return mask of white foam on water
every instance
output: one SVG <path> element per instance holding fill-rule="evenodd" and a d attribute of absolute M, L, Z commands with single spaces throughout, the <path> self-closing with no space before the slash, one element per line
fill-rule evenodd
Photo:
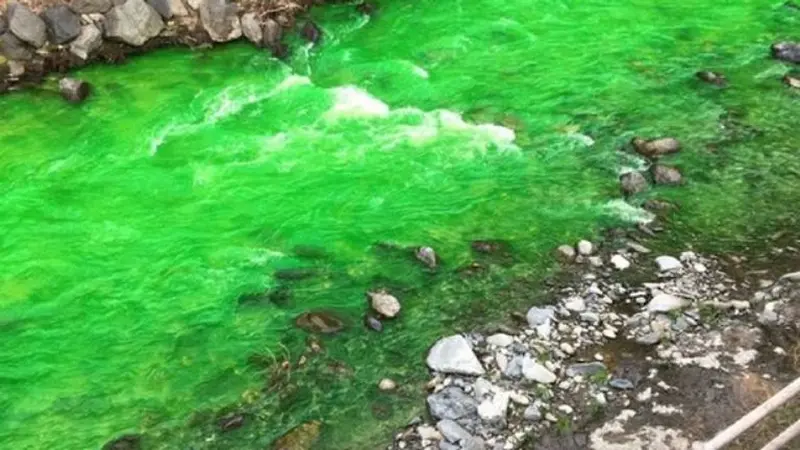
<path fill-rule="evenodd" d="M 326 118 L 334 120 L 343 117 L 368 117 L 372 116 L 383 117 L 387 117 L 390 113 L 390 109 L 388 105 L 365 91 L 353 86 L 344 86 L 330 89 L 334 98 L 334 104 L 332 108 L 324 114 Z"/>
<path fill-rule="evenodd" d="M 617 217 L 629 223 L 649 223 L 653 221 L 655 217 L 655 215 L 648 211 L 630 204 L 623 199 L 615 199 L 606 203 L 604 207 Z"/>

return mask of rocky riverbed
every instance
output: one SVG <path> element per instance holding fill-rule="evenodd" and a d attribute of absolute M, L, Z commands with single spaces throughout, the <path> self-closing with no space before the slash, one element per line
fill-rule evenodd
<path fill-rule="evenodd" d="M 800 272 L 776 273 L 774 267 L 800 266 L 800 252 L 795 245 L 773 250 L 773 257 L 784 262 L 772 265 L 773 270 L 757 270 L 746 258 L 704 256 L 688 250 L 677 255 L 656 255 L 638 242 L 621 243 L 598 251 L 593 244 L 584 240 L 575 247 L 565 246 L 560 249 L 575 276 L 548 291 L 552 304 L 533 306 L 513 324 L 444 337 L 432 346 L 426 360 L 432 376 L 426 401 L 429 417 L 417 419 L 395 435 L 391 449 L 491 450 L 532 449 L 690 449 L 696 443 L 707 440 L 792 380 L 798 371 L 798 301 L 800 297 Z M 796 404 L 780 412 L 748 434 L 734 448 L 758 448 L 797 418 Z"/>

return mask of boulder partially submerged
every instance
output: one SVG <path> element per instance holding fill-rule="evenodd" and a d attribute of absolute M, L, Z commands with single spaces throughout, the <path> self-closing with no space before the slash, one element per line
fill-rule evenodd
<path fill-rule="evenodd" d="M 59 90 L 62 97 L 71 103 L 81 103 L 90 95 L 90 86 L 86 81 L 70 78 L 62 78 L 59 82 Z"/>

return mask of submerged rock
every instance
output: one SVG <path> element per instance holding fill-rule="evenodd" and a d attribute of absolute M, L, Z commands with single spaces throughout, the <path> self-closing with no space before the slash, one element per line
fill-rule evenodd
<path fill-rule="evenodd" d="M 634 195 L 645 191 L 649 185 L 643 174 L 634 171 L 626 173 L 620 176 L 620 183 L 622 191 L 625 195 Z"/>
<path fill-rule="evenodd" d="M 796 72 L 791 72 L 786 74 L 783 78 L 784 83 L 791 88 L 800 89 L 800 73 Z"/>
<path fill-rule="evenodd" d="M 314 277 L 317 273 L 314 269 L 308 268 L 289 268 L 287 269 L 282 269 L 275 271 L 275 277 L 280 280 L 295 281 L 306 279 Z"/>
<path fill-rule="evenodd" d="M 794 63 L 800 63 L 800 43 L 794 42 L 780 42 L 772 45 L 771 50 L 772 56 L 777 59 Z"/>
<path fill-rule="evenodd" d="M 475 375 L 482 375 L 485 371 L 467 340 L 462 335 L 455 335 L 443 338 L 436 342 L 429 352 L 426 361 L 427 364 L 431 370 L 448 374 Z"/>
<path fill-rule="evenodd" d="M 377 332 L 383 332 L 383 325 L 381 321 L 375 317 L 370 315 L 366 315 L 364 319 L 364 323 L 367 328 Z"/>
<path fill-rule="evenodd" d="M 390 379 L 386 378 L 380 380 L 378 384 L 378 388 L 382 391 L 391 391 L 397 388 L 397 386 L 396 382 Z"/>
<path fill-rule="evenodd" d="M 509 244 L 503 241 L 487 240 L 476 240 L 471 242 L 471 247 L 473 251 L 480 253 L 486 254 L 507 253 L 509 250 Z"/>
<path fill-rule="evenodd" d="M 309 421 L 294 428 L 277 440 L 272 443 L 271 450 L 311 450 L 319 437 L 322 423 L 318 421 Z"/>
<path fill-rule="evenodd" d="M 369 15 L 370 16 L 376 13 L 378 8 L 376 4 L 371 2 L 362 2 L 356 6 L 356 10 L 361 13 L 365 15 Z"/>
<path fill-rule="evenodd" d="M 79 17 L 69 8 L 65 4 L 47 8 L 42 14 L 42 18 L 46 24 L 48 37 L 52 43 L 60 45 L 64 44 L 72 40 L 78 36 L 81 30 L 81 25 Z"/>
<path fill-rule="evenodd" d="M 240 428 L 244 425 L 245 421 L 245 416 L 241 414 L 231 414 L 223 417 L 218 420 L 217 424 L 221 431 L 225 432 L 233 430 Z"/>
<path fill-rule="evenodd" d="M 62 97 L 66 100 L 72 103 L 79 103 L 85 100 L 90 95 L 90 85 L 85 81 L 69 78 L 62 78 L 59 82 L 59 90 Z"/>
<path fill-rule="evenodd" d="M 295 324 L 300 328 L 312 333 L 331 334 L 341 331 L 345 326 L 343 321 L 334 314 L 326 311 L 311 311 L 299 315 L 295 320 Z"/>
<path fill-rule="evenodd" d="M 696 77 L 701 80 L 707 83 L 712 84 L 719 87 L 725 87 L 729 84 L 726 78 L 723 74 L 717 72 L 709 71 L 700 71 L 696 73 Z"/>
<path fill-rule="evenodd" d="M 424 264 L 431 269 L 437 268 L 438 258 L 433 248 L 429 247 L 419 247 L 415 252 L 415 258 Z"/>
<path fill-rule="evenodd" d="M 400 312 L 401 308 L 399 300 L 394 296 L 383 291 L 377 292 L 369 292 L 367 293 L 372 309 L 382 316 L 388 318 L 393 318 Z"/>
<path fill-rule="evenodd" d="M 19 39 L 37 48 L 42 47 L 45 43 L 47 38 L 46 33 L 46 26 L 44 21 L 26 6 L 17 2 L 13 2 L 8 5 L 7 10 L 8 28 Z"/>
<path fill-rule="evenodd" d="M 133 46 L 140 46 L 152 38 L 158 35 L 165 26 L 161 16 L 149 5 L 142 0 L 127 0 L 120 5 L 116 6 L 106 15 L 105 26 L 106 36 L 116 39 Z"/>
<path fill-rule="evenodd" d="M 651 140 L 647 140 L 637 137 L 632 140 L 631 142 L 636 152 L 647 157 L 659 157 L 665 155 L 679 152 L 681 148 L 680 142 L 676 139 L 672 138 L 662 138 Z"/>
<path fill-rule="evenodd" d="M 300 33 L 303 38 L 313 44 L 319 43 L 322 37 L 322 32 L 318 25 L 311 21 L 307 21 L 303 26 Z"/>
<path fill-rule="evenodd" d="M 102 450 L 141 450 L 141 436 L 137 435 L 124 435 L 106 443 L 102 448 Z"/>
<path fill-rule="evenodd" d="M 673 167 L 657 164 L 651 167 L 651 171 L 655 183 L 662 185 L 676 185 L 680 184 L 682 180 L 682 176 L 679 170 Z"/>

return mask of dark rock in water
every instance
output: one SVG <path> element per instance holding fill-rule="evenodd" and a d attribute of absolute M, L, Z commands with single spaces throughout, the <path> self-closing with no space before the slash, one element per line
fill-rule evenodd
<path fill-rule="evenodd" d="M 17 38 L 14 34 L 9 31 L 0 35 L 0 54 L 4 55 L 7 59 L 22 61 L 30 60 L 33 56 L 33 53 L 25 43 Z"/>
<path fill-rule="evenodd" d="M 800 89 L 800 73 L 796 72 L 791 72 L 786 74 L 783 78 L 784 83 L 791 88 Z"/>
<path fill-rule="evenodd" d="M 366 315 L 364 321 L 365 325 L 367 328 L 377 332 L 383 332 L 383 325 L 381 321 L 375 317 L 370 315 Z"/>
<path fill-rule="evenodd" d="M 648 186 L 648 183 L 645 177 L 639 172 L 629 172 L 620 176 L 620 183 L 622 192 L 626 195 L 634 195 L 642 192 L 646 190 Z"/>
<path fill-rule="evenodd" d="M 466 278 L 480 275 L 485 273 L 489 270 L 487 267 L 477 262 L 472 262 L 468 264 L 459 268 L 458 272 L 460 276 Z"/>
<path fill-rule="evenodd" d="M 29 9 L 28 7 L 20 3 L 10 2 L 7 8 L 8 29 L 19 39 L 37 48 L 42 47 L 45 43 L 47 38 L 46 33 L 46 26 L 43 20 Z"/>
<path fill-rule="evenodd" d="M 317 421 L 310 421 L 295 427 L 273 443 L 270 448 L 272 450 L 310 450 L 318 440 L 321 429 L 321 422 Z"/>
<path fill-rule="evenodd" d="M 225 432 L 233 430 L 240 428 L 244 425 L 245 421 L 245 416 L 241 414 L 230 414 L 223 417 L 218 420 L 217 424 L 221 431 Z"/>
<path fill-rule="evenodd" d="M 268 304 L 272 304 L 283 307 L 288 305 L 291 299 L 291 290 L 286 286 L 277 286 L 265 292 L 247 293 L 240 295 L 238 299 L 238 304 L 241 306 L 263 306 Z"/>
<path fill-rule="evenodd" d="M 717 72 L 709 71 L 700 71 L 696 73 L 697 78 L 707 83 L 717 86 L 721 87 L 725 87 L 729 84 L 726 78 L 723 74 Z"/>
<path fill-rule="evenodd" d="M 655 158 L 665 155 L 679 152 L 681 148 L 680 142 L 676 139 L 672 138 L 662 138 L 651 140 L 647 140 L 637 137 L 632 140 L 631 142 L 636 152 L 646 157 Z"/>
<path fill-rule="evenodd" d="M 274 274 L 277 279 L 294 281 L 306 279 L 316 276 L 317 272 L 313 269 L 307 268 L 291 268 L 289 269 L 285 269 L 277 270 Z"/>
<path fill-rule="evenodd" d="M 303 38 L 311 43 L 316 44 L 321 40 L 322 36 L 322 32 L 320 28 L 312 21 L 308 21 L 302 28 L 300 33 Z"/>
<path fill-rule="evenodd" d="M 66 100 L 72 103 L 80 103 L 86 99 L 90 93 L 90 85 L 85 81 L 69 78 L 62 78 L 59 82 L 59 89 L 62 97 Z"/>
<path fill-rule="evenodd" d="M 75 38 L 79 35 L 81 28 L 80 18 L 71 9 L 64 5 L 59 5 L 46 9 L 41 16 L 47 27 L 48 37 L 51 42 L 60 45 L 67 43 Z"/>
<path fill-rule="evenodd" d="M 466 394 L 459 388 L 454 386 L 450 386 L 436 393 L 432 394 L 427 397 L 427 403 L 431 416 L 438 419 L 443 419 L 456 420 L 477 415 L 477 401 L 472 397 Z"/>
<path fill-rule="evenodd" d="M 362 2 L 356 6 L 356 10 L 360 13 L 371 16 L 377 12 L 377 4 L 370 2 Z"/>
<path fill-rule="evenodd" d="M 105 444 L 102 448 L 102 450 L 141 450 L 141 437 L 138 435 L 124 435 Z"/>
<path fill-rule="evenodd" d="M 471 247 L 474 251 L 479 253 L 488 254 L 507 253 L 510 247 L 507 242 L 503 241 L 487 240 L 477 240 L 471 242 Z"/>
<path fill-rule="evenodd" d="M 655 183 L 662 185 L 677 185 L 681 183 L 682 177 L 680 171 L 676 168 L 658 164 L 651 167 L 651 171 Z"/>
<path fill-rule="evenodd" d="M 438 258 L 433 248 L 429 247 L 420 247 L 415 251 L 414 255 L 416 259 L 424 264 L 431 269 L 435 269 L 437 266 Z"/>
<path fill-rule="evenodd" d="M 668 201 L 656 199 L 649 199 L 643 205 L 646 210 L 653 212 L 660 212 L 667 211 L 678 208 L 678 206 Z"/>
<path fill-rule="evenodd" d="M 774 58 L 785 61 L 795 63 L 800 63 L 800 43 L 794 42 L 779 42 L 781 43 L 776 43 L 771 46 L 771 53 Z"/>
<path fill-rule="evenodd" d="M 296 245 L 292 250 L 295 255 L 300 258 L 309 259 L 314 259 L 318 260 L 330 257 L 324 248 L 311 245 Z"/>
<path fill-rule="evenodd" d="M 295 320 L 296 326 L 309 332 L 325 334 L 332 334 L 341 331 L 345 326 L 342 320 L 332 313 L 325 311 L 311 311 L 299 315 Z"/>

